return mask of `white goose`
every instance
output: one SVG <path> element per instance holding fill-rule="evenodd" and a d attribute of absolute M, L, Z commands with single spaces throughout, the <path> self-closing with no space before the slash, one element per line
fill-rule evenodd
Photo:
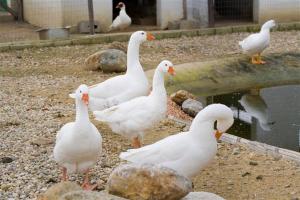
<path fill-rule="evenodd" d="M 90 122 L 88 114 L 88 107 L 87 105 L 89 101 L 88 88 L 86 85 L 80 85 L 74 94 L 69 95 L 76 100 L 76 118 L 75 122 L 71 122 L 64 125 L 58 132 L 56 138 L 56 143 L 54 149 L 54 158 L 63 168 L 63 180 L 66 181 L 67 179 L 67 173 L 82 172 L 86 174 L 82 187 L 85 189 L 92 189 L 96 187 L 89 184 L 88 172 L 90 167 L 96 163 L 102 151 L 102 139 L 101 135 L 95 126 Z"/>
<path fill-rule="evenodd" d="M 242 41 L 239 42 L 239 44 L 243 50 L 243 52 L 251 56 L 252 56 L 252 61 L 251 59 L 252 64 L 266 64 L 264 63 L 266 62 L 261 60 L 261 55 L 262 51 L 268 47 L 270 42 L 270 29 L 276 25 L 274 20 L 270 20 L 268 21 L 262 25 L 261 30 L 259 33 L 252 34 L 246 38 Z"/>
<path fill-rule="evenodd" d="M 167 94 L 164 85 L 164 74 L 167 72 L 172 75 L 174 74 L 173 64 L 169 61 L 162 61 L 157 67 L 154 74 L 153 81 L 153 89 L 149 96 L 145 96 L 139 97 L 102 111 L 95 111 L 94 114 L 97 120 L 107 122 L 111 128 L 114 132 L 122 135 L 132 140 L 132 146 L 136 148 L 141 146 L 139 138 L 143 138 L 145 130 L 151 127 L 165 117 L 167 108 Z"/>
<path fill-rule="evenodd" d="M 127 15 L 126 10 L 125 4 L 123 2 L 119 2 L 116 8 L 120 8 L 120 10 L 119 14 L 113 21 L 113 22 L 109 28 L 109 31 L 113 30 L 118 29 L 122 30 L 130 26 L 131 24 L 131 18 Z"/>
<path fill-rule="evenodd" d="M 217 150 L 217 140 L 223 132 L 230 128 L 234 121 L 231 109 L 224 105 L 220 104 L 213 104 L 206 107 L 201 111 L 197 115 L 193 121 L 188 132 L 179 133 L 163 139 L 153 144 L 137 149 L 131 149 L 120 154 L 121 159 L 136 163 L 158 164 L 175 170 L 179 173 L 189 178 L 191 178 L 196 175 L 213 160 Z M 217 131 L 214 130 L 214 122 L 217 121 Z"/>
<path fill-rule="evenodd" d="M 154 36 L 152 34 L 141 31 L 137 31 L 131 35 L 128 46 L 127 57 L 127 71 L 125 75 L 116 76 L 98 84 L 91 86 L 89 91 L 90 97 L 90 103 L 89 108 L 93 111 L 98 110 L 102 110 L 129 100 L 139 96 L 147 95 L 149 92 L 149 87 L 148 80 L 141 65 L 139 61 L 139 50 L 140 44 L 148 40 L 153 40 Z"/>

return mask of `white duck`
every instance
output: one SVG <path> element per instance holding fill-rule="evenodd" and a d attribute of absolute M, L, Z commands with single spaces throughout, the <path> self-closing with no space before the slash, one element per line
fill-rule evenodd
<path fill-rule="evenodd" d="M 119 14 L 113 21 L 110 27 L 109 26 L 109 31 L 113 30 L 118 29 L 122 30 L 130 26 L 131 24 L 131 18 L 127 15 L 126 10 L 125 4 L 123 2 L 119 2 L 116 8 L 120 8 L 120 10 Z"/>
<path fill-rule="evenodd" d="M 141 146 L 140 142 L 140 138 L 143 138 L 145 130 L 151 127 L 165 117 L 167 108 L 167 94 L 164 85 L 164 74 L 167 72 L 172 75 L 176 74 L 174 71 L 173 64 L 169 61 L 162 61 L 157 67 L 154 74 L 153 81 L 153 89 L 149 96 L 145 96 L 139 97 L 102 111 L 95 111 L 94 114 L 97 120 L 107 122 L 111 128 L 114 132 L 122 135 L 132 140 L 132 146 L 136 148 Z"/>
<path fill-rule="evenodd" d="M 262 25 L 261 30 L 259 33 L 252 34 L 246 38 L 242 41 L 239 42 L 239 44 L 243 50 L 243 52 L 251 56 L 252 56 L 252 61 L 251 59 L 252 64 L 266 64 L 264 63 L 266 62 L 261 60 L 261 55 L 262 51 L 268 47 L 270 42 L 270 29 L 276 25 L 274 20 L 270 20 L 268 21 Z"/>
<path fill-rule="evenodd" d="M 122 75 L 116 76 L 98 84 L 94 85 L 89 88 L 90 99 L 90 103 L 89 108 L 93 111 L 98 110 L 102 110 L 129 100 L 139 96 L 147 95 L 149 92 L 149 85 L 148 80 L 141 65 L 139 61 L 139 50 L 140 44 L 147 40 L 151 40 L 155 39 L 153 35 L 149 33 L 142 31 L 137 31 L 132 34 L 129 41 L 127 55 L 127 70 L 126 74 Z"/>
<path fill-rule="evenodd" d="M 188 132 L 184 132 L 169 136 L 153 144 L 137 149 L 131 149 L 120 154 L 121 159 L 136 163 L 144 163 L 161 165 L 175 170 L 179 173 L 189 178 L 191 178 L 196 175 L 213 160 L 217 150 L 217 140 L 223 132 L 230 128 L 234 121 L 231 109 L 224 105 L 220 104 L 213 104 L 206 107 L 201 111 L 197 115 L 193 121 Z M 214 130 L 214 122 L 217 121 L 217 131 Z"/>
<path fill-rule="evenodd" d="M 56 143 L 54 149 L 54 158 L 58 164 L 63 167 L 63 180 L 66 181 L 67 179 L 67 173 L 75 173 L 82 172 L 86 174 L 82 187 L 89 190 L 96 187 L 89 184 L 88 172 L 90 167 L 96 163 L 102 151 L 102 139 L 101 135 L 95 126 L 90 122 L 88 114 L 88 101 L 89 103 L 88 87 L 85 85 L 80 85 L 74 94 L 69 95 L 76 100 L 76 118 L 75 122 L 71 122 L 64 125 L 58 132 L 56 138 Z"/>

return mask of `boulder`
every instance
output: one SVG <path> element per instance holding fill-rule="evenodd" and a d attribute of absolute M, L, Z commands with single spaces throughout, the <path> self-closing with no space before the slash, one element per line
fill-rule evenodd
<path fill-rule="evenodd" d="M 85 68 L 88 70 L 96 70 L 100 69 L 104 72 L 107 73 L 118 72 L 122 72 L 126 71 L 126 55 L 123 51 L 116 49 L 109 49 L 101 51 L 100 51 L 88 57 L 85 61 Z"/>
<path fill-rule="evenodd" d="M 59 200 L 126 200 L 126 199 L 112 195 L 111 195 L 104 191 L 100 192 L 86 191 L 73 191 L 75 192 L 70 192 L 66 194 L 59 198 Z"/>
<path fill-rule="evenodd" d="M 69 182 L 61 182 L 52 186 L 42 195 L 37 199 L 40 200 L 57 200 L 62 196 L 70 192 L 79 191 L 83 189 L 77 184 L 72 182 L 67 181 Z"/>
<path fill-rule="evenodd" d="M 109 193 L 126 198 L 133 200 L 148 200 L 152 199 L 159 200 L 176 200 L 180 199 L 188 194 L 192 189 L 192 182 L 185 177 L 180 175 L 175 171 L 171 169 L 165 167 L 148 164 L 126 164 L 118 167 L 112 172 L 109 178 L 107 187 Z"/>
<path fill-rule="evenodd" d="M 225 200 L 225 199 L 215 194 L 207 192 L 190 192 L 187 196 L 181 199 L 182 200 Z"/>
<path fill-rule="evenodd" d="M 171 93 L 171 97 L 170 95 L 172 101 L 173 101 L 177 104 L 181 106 L 184 101 L 188 99 L 195 99 L 194 95 L 185 90 L 178 90 L 178 91 L 172 94 Z"/>
<path fill-rule="evenodd" d="M 200 111 L 204 108 L 203 107 L 202 103 L 196 100 L 192 99 L 189 99 L 185 100 L 182 104 L 182 110 L 186 113 L 192 117 L 195 117 L 199 111 Z"/>

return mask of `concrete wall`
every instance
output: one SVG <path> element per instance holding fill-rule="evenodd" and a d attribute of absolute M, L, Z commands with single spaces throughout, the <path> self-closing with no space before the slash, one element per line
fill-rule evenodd
<path fill-rule="evenodd" d="M 254 1 L 258 1 L 258 13 L 256 13 L 257 17 L 257 21 L 260 23 L 265 23 L 263 22 L 270 20 L 268 19 L 273 19 L 277 21 L 278 22 L 283 22 L 300 21 L 300 0 L 256 0 Z"/>
<path fill-rule="evenodd" d="M 157 0 L 157 25 L 161 28 L 163 29 L 167 27 L 169 21 L 171 21 L 178 20 L 183 18 L 183 0 Z"/>
<path fill-rule="evenodd" d="M 78 22 L 82 21 L 86 21 L 89 19 L 88 10 L 88 5 L 87 0 L 62 0 L 64 15 L 63 13 L 64 22 L 64 26 L 76 26 Z M 112 22 L 112 1 L 110 0 L 95 0 L 93 1 L 94 11 L 94 17 L 96 21 L 99 21 L 102 29 L 106 29 Z"/>
<path fill-rule="evenodd" d="M 62 4 L 61 0 L 53 0 L 49 1 L 41 0 L 25 0 L 24 3 L 24 19 L 31 24 L 42 27 L 59 27 L 63 26 L 63 11 Z"/>
<path fill-rule="evenodd" d="M 49 1 L 45 0 L 25 0 L 24 3 L 24 14 L 25 20 L 34 25 L 42 27 L 62 27 L 70 25 L 72 26 L 76 26 L 78 22 L 89 19 L 88 12 L 88 7 L 87 0 L 53 0 Z M 107 29 L 112 21 L 112 0 L 94 0 L 94 14 L 95 20 L 100 22 L 102 29 Z"/>
<path fill-rule="evenodd" d="M 200 22 L 200 26 L 203 27 L 208 27 L 209 20 L 208 11 L 208 0 L 187 0 L 187 19 Z"/>

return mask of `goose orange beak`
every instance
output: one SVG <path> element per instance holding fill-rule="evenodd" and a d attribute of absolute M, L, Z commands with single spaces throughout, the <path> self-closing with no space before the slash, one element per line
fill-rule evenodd
<path fill-rule="evenodd" d="M 82 95 L 82 100 L 87 106 L 89 103 L 89 97 L 87 93 L 86 93 Z"/>
<path fill-rule="evenodd" d="M 218 130 L 217 130 L 215 134 L 216 139 L 219 140 L 219 139 L 222 135 L 223 133 Z"/>
<path fill-rule="evenodd" d="M 147 40 L 150 41 L 155 39 L 155 38 L 151 33 L 147 33 Z"/>
<path fill-rule="evenodd" d="M 173 76 L 176 74 L 174 68 L 175 67 L 170 66 L 168 69 L 168 73 Z"/>

